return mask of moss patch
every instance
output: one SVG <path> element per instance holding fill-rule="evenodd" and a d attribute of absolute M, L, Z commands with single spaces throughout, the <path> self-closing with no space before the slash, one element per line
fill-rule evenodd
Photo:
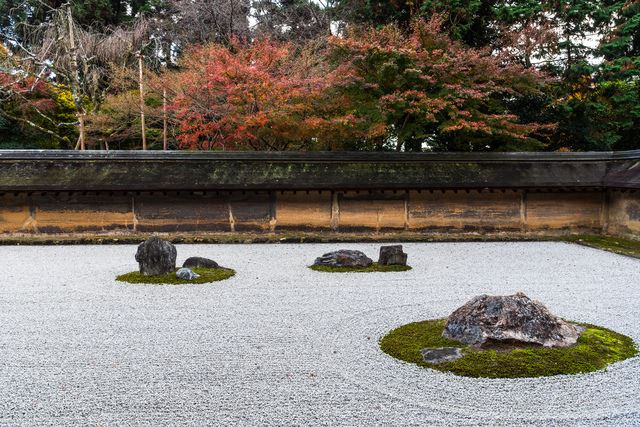
<path fill-rule="evenodd" d="M 337 267 L 317 265 L 313 265 L 309 266 L 309 268 L 316 271 L 325 272 L 337 273 L 354 272 L 397 272 L 411 270 L 411 267 L 406 265 L 382 265 L 377 263 L 373 263 L 367 267 Z"/>
<path fill-rule="evenodd" d="M 235 275 L 235 270 L 227 268 L 216 268 L 212 269 L 202 268 L 195 268 L 191 270 L 200 275 L 201 276 L 193 280 L 187 280 L 178 278 L 174 273 L 169 273 L 161 275 L 151 276 L 144 275 L 137 271 L 124 274 L 116 277 L 116 281 L 138 284 L 169 284 L 173 285 L 184 284 L 201 284 L 224 280 L 229 278 Z"/>
<path fill-rule="evenodd" d="M 283 231 L 264 233 L 238 231 L 234 232 L 165 233 L 131 233 L 123 232 L 95 233 L 87 232 L 51 234 L 36 234 L 24 233 L 0 234 L 0 245 L 60 245 L 83 244 L 139 244 L 154 234 L 173 243 L 206 244 L 288 243 L 356 243 L 371 242 L 382 243 L 415 242 L 520 241 L 558 240 L 556 238 L 535 236 L 523 236 L 516 234 L 507 234 L 500 232 L 484 232 L 480 233 L 456 234 L 444 232 L 435 232 L 427 234 L 422 232 L 400 231 L 375 233 L 367 232 Z"/>
<path fill-rule="evenodd" d="M 442 335 L 447 319 L 438 319 L 407 324 L 393 330 L 380 340 L 380 348 L 386 353 L 398 359 L 436 370 L 450 372 L 460 376 L 492 378 L 521 378 L 583 373 L 597 371 L 612 363 L 632 357 L 637 354 L 637 349 L 632 339 L 626 336 L 604 328 L 588 324 L 582 324 L 586 329 L 573 347 L 565 348 L 552 348 L 536 347 L 516 349 L 508 351 L 486 350 L 477 350 L 458 342 L 444 338 Z M 455 361 L 436 364 L 425 363 L 419 350 L 436 347 L 456 347 L 462 349 L 464 357 Z"/>
<path fill-rule="evenodd" d="M 563 240 L 570 242 L 605 250 L 620 254 L 636 257 L 640 258 L 640 240 L 634 240 L 610 236 L 583 235 L 565 237 Z"/>

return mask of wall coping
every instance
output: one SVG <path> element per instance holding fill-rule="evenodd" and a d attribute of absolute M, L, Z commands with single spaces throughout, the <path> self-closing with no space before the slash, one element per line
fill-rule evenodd
<path fill-rule="evenodd" d="M 640 189 L 640 150 L 620 152 L 549 153 L 409 153 L 385 152 L 234 152 L 130 151 L 19 150 L 0 150 L 0 192 L 59 191 L 113 191 L 230 190 L 370 190 L 536 188 L 566 189 Z"/>
<path fill-rule="evenodd" d="M 490 161 L 509 162 L 596 161 L 627 160 L 640 160 L 640 150 L 593 152 L 434 152 L 428 153 L 384 152 L 349 152 L 331 151 L 316 152 L 286 151 L 282 152 L 274 151 L 207 151 L 109 150 L 0 150 L 0 161 L 9 160 L 150 160 L 158 161 L 193 160 L 225 161 L 240 160 L 260 160 L 293 162 L 298 161 L 354 162 L 391 161 L 413 162 L 472 161 L 486 162 Z"/>

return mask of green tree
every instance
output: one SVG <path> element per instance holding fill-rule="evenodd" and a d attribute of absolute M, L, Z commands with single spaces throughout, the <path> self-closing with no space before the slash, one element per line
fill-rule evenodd
<path fill-rule="evenodd" d="M 443 16 L 443 27 L 454 40 L 459 40 L 472 47 L 485 47 L 493 44 L 498 35 L 496 25 L 497 13 L 503 4 L 502 0 L 454 0 L 450 1 L 438 0 L 425 0 L 420 8 L 421 16 L 428 18 L 436 13 Z"/>
<path fill-rule="evenodd" d="M 640 131 L 640 88 L 638 81 L 640 74 L 640 2 L 629 0 L 619 1 L 605 0 L 598 2 L 594 7 L 594 2 L 588 2 L 591 8 L 588 21 L 583 28 L 594 30 L 600 34 L 601 41 L 598 47 L 590 51 L 591 54 L 602 59 L 600 63 L 595 63 L 584 58 L 571 58 L 564 70 L 561 88 L 563 92 L 558 98 L 557 110 L 560 124 L 554 142 L 554 147 L 564 147 L 575 150 L 611 150 L 634 149 L 640 147 L 637 136 Z M 575 17 L 576 22 L 588 15 Z M 582 11 L 589 10 L 583 6 Z"/>

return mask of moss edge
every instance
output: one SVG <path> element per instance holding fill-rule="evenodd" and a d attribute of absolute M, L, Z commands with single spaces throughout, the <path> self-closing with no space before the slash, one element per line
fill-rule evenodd
<path fill-rule="evenodd" d="M 551 348 L 535 347 L 501 352 L 494 350 L 475 350 L 459 342 L 447 339 L 441 336 L 447 319 L 438 319 L 411 323 L 396 328 L 380 339 L 380 347 L 383 352 L 395 358 L 424 367 L 461 376 L 480 378 L 524 378 L 583 373 L 601 370 L 612 363 L 624 360 L 637 355 L 639 350 L 631 338 L 608 329 L 590 324 L 580 324 L 586 328 L 575 346 L 564 348 Z M 438 364 L 432 364 L 424 362 L 420 353 L 421 348 L 455 347 L 463 349 L 464 357 L 455 361 Z"/>
<path fill-rule="evenodd" d="M 187 280 L 178 278 L 174 273 L 168 273 L 161 275 L 152 276 L 144 275 L 137 271 L 123 274 L 116 277 L 117 281 L 135 284 L 165 284 L 169 285 L 190 284 L 201 284 L 214 282 L 224 280 L 234 276 L 236 272 L 232 269 L 219 267 L 214 269 L 200 268 L 195 268 L 191 270 L 201 276 L 193 280 Z"/>
<path fill-rule="evenodd" d="M 398 272 L 407 271 L 412 269 L 412 267 L 405 265 L 384 265 L 374 262 L 370 266 L 366 267 L 337 267 L 317 265 L 312 265 L 308 267 L 312 270 L 320 272 L 338 273 L 359 272 Z"/>
<path fill-rule="evenodd" d="M 578 244 L 615 253 L 633 257 L 640 258 L 640 240 L 634 240 L 626 238 L 612 236 L 594 235 L 577 235 L 575 236 L 568 236 L 562 239 L 564 241 Z"/>

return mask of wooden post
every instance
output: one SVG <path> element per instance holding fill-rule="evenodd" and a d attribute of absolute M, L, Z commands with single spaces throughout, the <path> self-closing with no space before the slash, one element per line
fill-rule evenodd
<path fill-rule="evenodd" d="M 79 128 L 79 129 L 80 150 L 85 150 L 85 114 L 81 111 L 79 114 L 78 112 Z"/>

